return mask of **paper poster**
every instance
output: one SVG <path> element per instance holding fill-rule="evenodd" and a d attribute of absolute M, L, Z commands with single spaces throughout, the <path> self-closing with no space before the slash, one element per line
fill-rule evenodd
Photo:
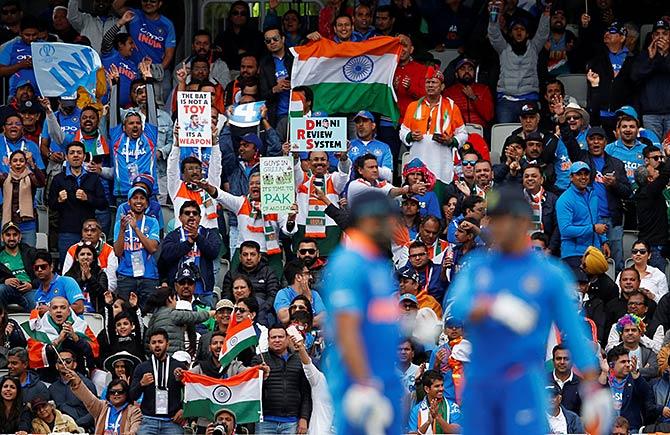
<path fill-rule="evenodd" d="M 260 157 L 260 163 L 261 185 L 261 208 L 264 214 L 273 213 L 287 213 L 290 209 L 291 205 L 295 202 L 295 190 L 293 168 L 293 158 L 289 156 L 285 157 Z"/>
<path fill-rule="evenodd" d="M 292 151 L 347 151 L 347 123 L 346 118 L 339 118 L 330 117 L 318 118 L 301 117 L 290 119 L 290 142 Z"/>
<path fill-rule="evenodd" d="M 261 118 L 261 109 L 264 104 L 265 106 L 265 101 L 254 102 L 236 105 L 233 109 L 233 111 L 229 118 L 229 124 L 240 127 L 250 127 L 259 125 Z"/>
<path fill-rule="evenodd" d="M 180 147 L 212 147 L 211 122 L 211 94 L 206 92 L 178 92 L 177 99 L 177 103 L 179 134 L 178 138 Z"/>

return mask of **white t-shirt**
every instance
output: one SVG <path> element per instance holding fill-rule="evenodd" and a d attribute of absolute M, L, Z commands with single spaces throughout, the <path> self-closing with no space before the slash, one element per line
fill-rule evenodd
<path fill-rule="evenodd" d="M 416 375 L 419 369 L 418 365 L 411 363 L 407 370 L 403 372 L 397 368 L 397 370 L 401 378 L 401 382 L 404 388 L 406 393 L 411 393 L 415 391 L 415 385 Z"/>
<path fill-rule="evenodd" d="M 567 425 L 567 421 L 563 413 L 561 408 L 559 408 L 559 412 L 557 416 L 552 416 L 548 414 L 547 415 L 548 422 L 550 427 L 550 434 L 567 434 L 568 432 Z"/>
<path fill-rule="evenodd" d="M 333 426 L 333 417 L 334 413 L 332 401 L 327 382 L 325 376 L 311 363 L 302 365 L 306 377 L 311 387 L 312 404 L 312 411 L 309 424 L 308 434 L 313 435 L 329 434 L 334 433 Z"/>

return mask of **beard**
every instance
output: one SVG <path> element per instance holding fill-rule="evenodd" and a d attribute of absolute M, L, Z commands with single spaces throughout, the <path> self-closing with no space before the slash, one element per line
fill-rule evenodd
<path fill-rule="evenodd" d="M 457 81 L 462 84 L 466 86 L 468 86 L 475 82 L 473 77 L 468 75 L 469 76 L 459 77 L 458 76 Z"/>

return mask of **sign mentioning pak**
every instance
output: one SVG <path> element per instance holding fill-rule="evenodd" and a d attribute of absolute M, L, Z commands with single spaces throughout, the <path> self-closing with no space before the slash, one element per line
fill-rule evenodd
<path fill-rule="evenodd" d="M 295 190 L 293 168 L 293 158 L 289 156 L 285 157 L 260 157 L 260 163 L 261 185 L 261 208 L 264 214 L 275 213 L 285 213 L 289 212 L 291 206 L 295 201 Z"/>
<path fill-rule="evenodd" d="M 332 117 L 316 118 L 301 117 L 290 119 L 290 141 L 292 151 L 346 151 L 347 147 L 347 123 L 346 118 Z"/>
<path fill-rule="evenodd" d="M 178 92 L 177 99 L 177 103 L 179 132 L 179 147 L 212 147 L 211 122 L 211 94 L 206 92 Z"/>

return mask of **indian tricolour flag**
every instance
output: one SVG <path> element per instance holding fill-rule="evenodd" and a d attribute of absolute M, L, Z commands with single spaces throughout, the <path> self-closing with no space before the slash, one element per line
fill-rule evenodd
<path fill-rule="evenodd" d="M 399 39 L 392 37 L 377 37 L 361 42 L 346 42 L 338 44 L 324 38 L 306 45 L 291 48 L 294 58 L 291 79 L 291 86 L 309 86 L 314 94 L 314 110 L 331 113 L 355 113 L 360 110 L 367 110 L 385 115 L 396 121 L 399 115 L 392 83 L 401 48 Z"/>
<path fill-rule="evenodd" d="M 222 367 L 228 366 L 233 359 L 242 351 L 247 348 L 258 344 L 259 340 L 251 319 L 247 318 L 238 323 L 234 313 L 227 329 L 225 340 L 220 353 L 219 360 Z"/>
<path fill-rule="evenodd" d="M 238 424 L 251 423 L 262 421 L 262 389 L 263 373 L 257 365 L 235 376 L 225 379 L 218 379 L 185 371 L 183 375 L 184 389 L 184 400 L 183 411 L 184 417 L 202 417 L 213 421 L 214 414 L 220 409 L 225 408 L 235 413 Z"/>
<path fill-rule="evenodd" d="M 291 97 L 289 105 L 289 117 L 293 118 L 304 117 L 304 110 L 306 102 L 302 94 L 298 92 L 291 92 Z"/>

